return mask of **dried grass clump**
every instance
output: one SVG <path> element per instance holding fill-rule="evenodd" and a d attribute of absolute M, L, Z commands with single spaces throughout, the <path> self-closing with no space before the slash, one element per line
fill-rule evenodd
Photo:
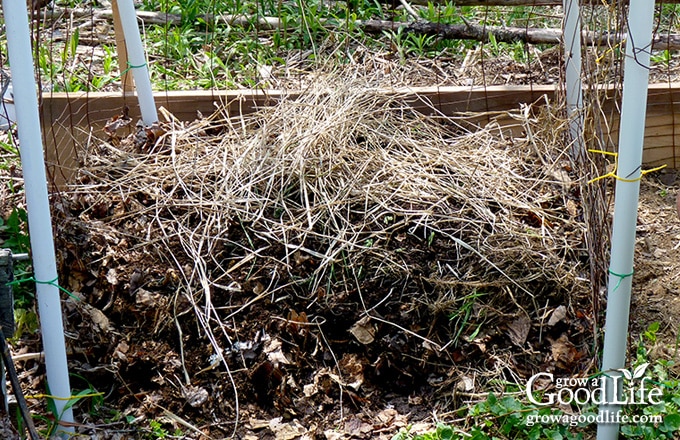
<path fill-rule="evenodd" d="M 146 266 L 169 260 L 183 279 L 184 290 L 207 329 L 211 318 L 224 323 L 260 299 L 285 299 L 299 309 L 321 311 L 354 303 L 357 320 L 362 312 L 412 304 L 425 305 L 429 311 L 452 313 L 461 297 L 474 291 L 487 293 L 488 304 L 501 309 L 535 306 L 534 297 L 549 293 L 554 299 L 574 289 L 583 256 L 583 227 L 576 219 L 578 206 L 569 177 L 561 166 L 563 124 L 546 111 L 533 120 L 528 110 L 511 116 L 526 133 L 523 138 L 510 138 L 495 124 L 471 132 L 444 115 L 429 117 L 413 111 L 399 94 L 364 87 L 365 81 L 330 81 L 316 84 L 299 97 L 242 117 L 228 117 L 221 113 L 186 126 L 175 125 L 148 154 L 137 154 L 107 144 L 89 156 L 82 173 L 85 182 L 70 189 L 73 200 L 85 197 L 92 208 L 102 200 L 116 199 L 96 225 L 118 230 L 127 241 L 127 249 L 144 250 Z M 91 207 L 79 215 L 97 217 Z"/>

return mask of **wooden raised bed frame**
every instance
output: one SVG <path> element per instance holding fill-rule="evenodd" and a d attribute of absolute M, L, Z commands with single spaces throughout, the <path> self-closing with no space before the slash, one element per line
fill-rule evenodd
<path fill-rule="evenodd" d="M 41 112 L 48 167 L 54 183 L 60 184 L 69 179 L 77 170 L 77 155 L 85 153 L 88 140 L 104 137 L 102 129 L 108 119 L 120 113 L 125 105 L 129 106 L 131 115 L 135 121 L 139 118 L 136 97 L 130 94 L 112 93 L 55 93 L 43 96 L 41 104 Z M 554 102 L 556 94 L 556 86 L 491 86 L 487 87 L 432 87 L 384 90 L 386 94 L 400 93 L 414 108 L 426 114 L 440 112 L 446 115 L 485 112 L 482 116 L 470 114 L 468 122 L 484 125 L 494 117 L 510 130 L 522 128 L 508 118 L 504 118 L 501 113 L 518 109 L 521 104 Z M 665 164 L 670 168 L 680 168 L 680 132 L 674 128 L 680 121 L 680 84 L 656 84 L 650 85 L 645 137 L 645 149 L 643 161 L 649 167 Z M 275 105 L 285 92 L 275 90 L 160 92 L 156 94 L 157 107 L 163 106 L 181 121 L 193 121 L 197 116 L 197 111 L 209 116 L 219 105 L 225 106 L 230 115 L 247 114 L 262 106 Z M 609 148 L 614 148 L 618 137 L 618 106 L 614 99 L 605 100 L 603 112 L 607 118 L 610 131 L 603 130 Z M 296 96 L 291 92 L 287 92 L 287 96 Z"/>

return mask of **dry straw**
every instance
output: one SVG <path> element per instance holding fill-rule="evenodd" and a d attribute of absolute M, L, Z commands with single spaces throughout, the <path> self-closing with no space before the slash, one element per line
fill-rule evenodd
<path fill-rule="evenodd" d="M 114 231 L 134 249 L 154 258 L 140 263 L 149 267 L 169 261 L 183 279 L 182 293 L 190 300 L 197 319 L 219 353 L 230 340 L 227 325 L 258 301 L 286 299 L 300 310 L 322 311 L 336 303 L 332 296 L 359 292 L 362 310 L 356 310 L 356 320 L 369 311 L 381 312 L 399 302 L 423 305 L 434 314 L 454 312 L 460 298 L 473 292 L 485 292 L 485 306 L 514 314 L 523 308 L 533 317 L 548 297 L 560 303 L 573 290 L 588 291 L 577 279 L 588 274 L 580 262 L 586 254 L 576 184 L 565 169 L 564 123 L 547 109 L 494 115 L 484 127 L 461 126 L 462 116 L 446 117 L 432 108 L 429 117 L 412 110 L 400 93 L 371 87 L 365 78 L 321 78 L 300 96 L 244 116 L 229 116 L 221 112 L 186 126 L 174 122 L 150 154 L 135 154 L 127 147 L 104 144 L 86 158 L 80 183 L 71 187 L 69 197 L 91 201 L 119 200 L 102 219 L 92 222 L 92 227 Z M 444 346 L 451 335 L 430 333 L 417 336 L 433 339 L 433 347 Z M 493 118 L 511 122 L 512 128 L 502 128 Z M 95 216 L 91 210 L 80 213 L 80 220 Z M 408 329 L 406 321 L 393 323 Z"/>
<path fill-rule="evenodd" d="M 139 247 L 148 244 L 151 253 L 174 260 L 185 273 L 187 261 L 196 265 L 186 276 L 189 291 L 222 289 L 229 284 L 230 268 L 254 257 L 277 271 L 270 289 L 292 280 L 287 274 L 300 259 L 312 259 L 314 268 L 308 290 L 314 292 L 328 281 L 329 271 L 340 262 L 356 269 L 360 260 L 368 277 L 409 277 L 412 252 L 397 245 L 406 238 L 444 252 L 431 255 L 432 271 L 424 276 L 454 296 L 467 285 L 477 288 L 512 286 L 512 290 L 532 295 L 544 288 L 570 290 L 580 268 L 576 263 L 582 252 L 583 225 L 578 222 L 578 209 L 569 211 L 573 183 L 564 168 L 564 124 L 544 109 L 536 119 L 529 110 L 497 115 L 501 120 L 515 119 L 511 129 L 493 122 L 473 131 L 460 125 L 461 117 L 425 116 L 412 110 L 399 93 L 368 87 L 362 78 L 347 82 L 337 78 L 318 82 L 300 96 L 245 116 L 229 117 L 220 112 L 185 127 L 175 124 L 149 154 L 137 154 L 106 144 L 90 154 L 81 172 L 88 182 L 71 187 L 71 196 L 99 200 L 120 196 L 126 206 L 104 221 L 125 231 Z M 522 135 L 510 137 L 510 129 Z"/>

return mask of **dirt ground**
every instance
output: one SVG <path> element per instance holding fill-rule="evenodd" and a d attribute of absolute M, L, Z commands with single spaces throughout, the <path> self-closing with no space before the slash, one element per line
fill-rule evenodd
<path fill-rule="evenodd" d="M 680 223 L 675 206 L 675 199 L 680 181 L 675 171 L 667 171 L 642 184 L 637 233 L 634 285 L 631 314 L 631 342 L 635 341 L 639 334 L 645 331 L 650 323 L 659 322 L 662 339 L 656 352 L 660 358 L 669 359 L 677 356 L 676 348 L 680 326 L 680 299 L 677 294 L 680 290 L 680 272 L 678 265 L 680 258 Z"/>

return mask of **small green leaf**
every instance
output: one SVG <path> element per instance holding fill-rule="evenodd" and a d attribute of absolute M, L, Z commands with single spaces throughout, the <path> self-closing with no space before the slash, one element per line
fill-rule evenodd
<path fill-rule="evenodd" d="M 674 432 L 680 429 L 680 414 L 669 414 L 664 417 L 664 422 L 662 426 L 662 432 Z"/>
<path fill-rule="evenodd" d="M 454 432 L 452 428 L 449 426 L 441 424 L 438 424 L 437 429 L 437 433 L 440 439 L 443 440 L 453 440 L 454 436 Z"/>

